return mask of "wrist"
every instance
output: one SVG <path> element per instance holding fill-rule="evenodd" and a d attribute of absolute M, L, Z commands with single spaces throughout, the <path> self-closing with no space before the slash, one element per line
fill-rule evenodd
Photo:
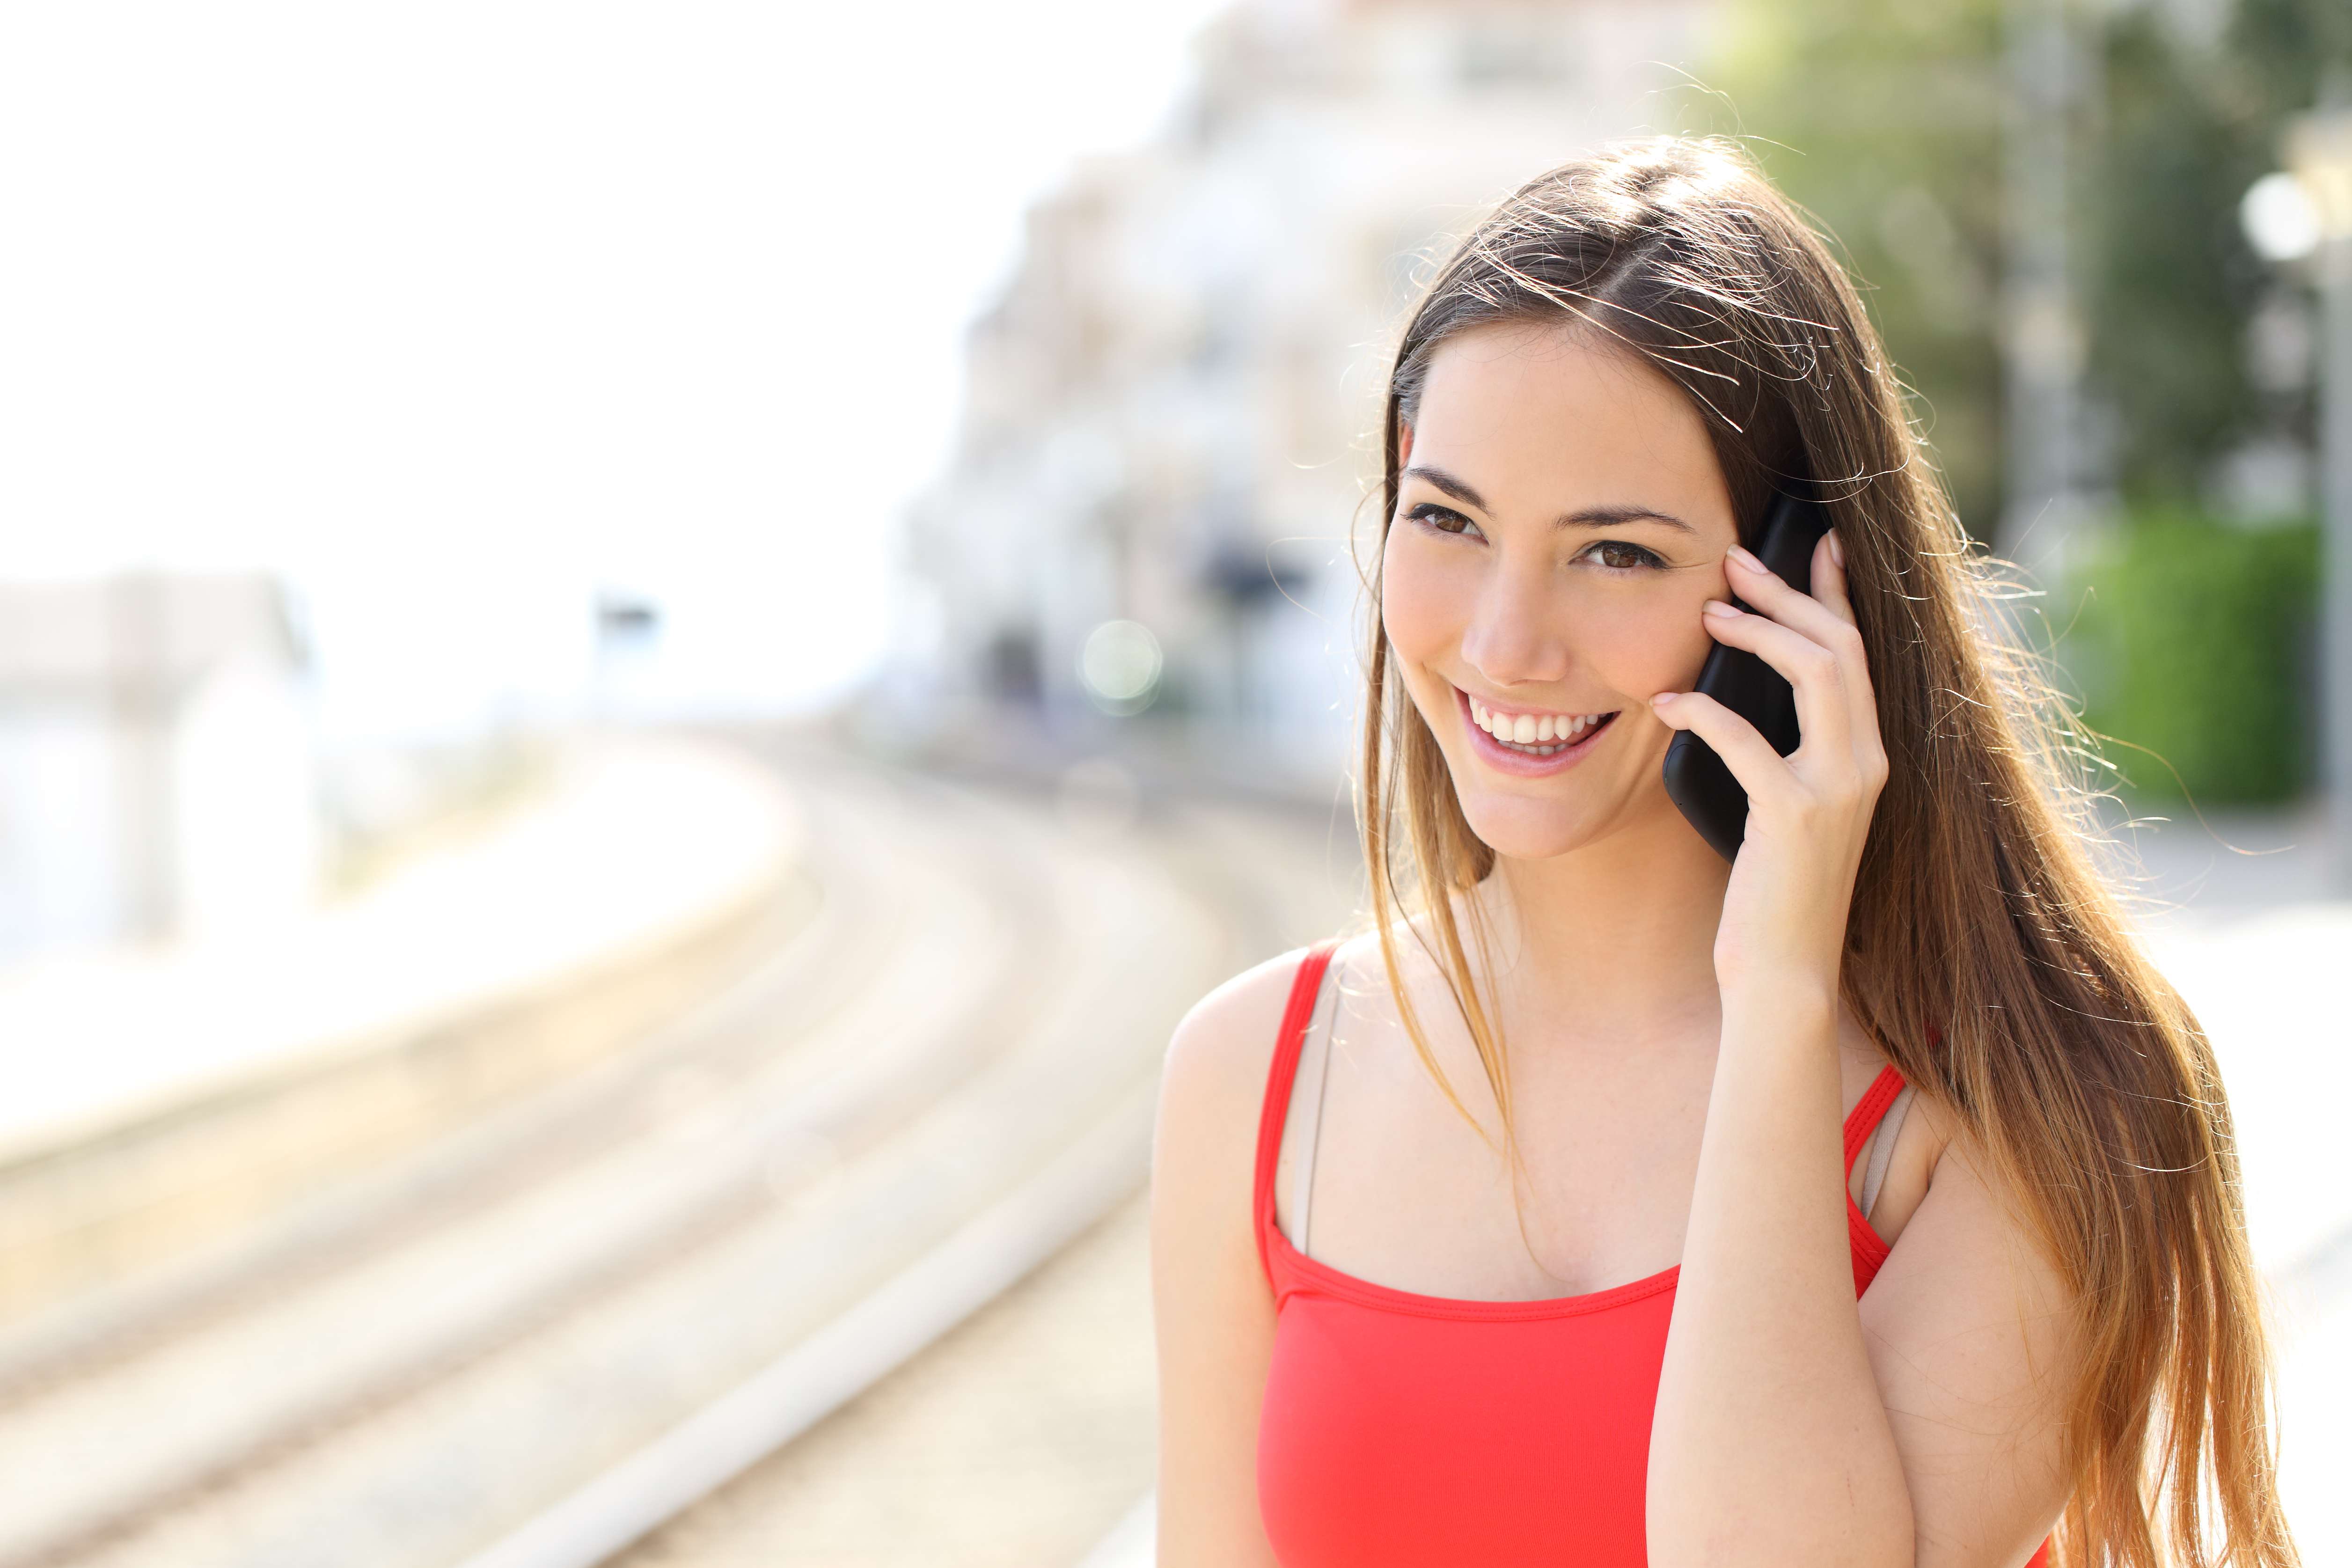
<path fill-rule="evenodd" d="M 1786 973 L 1769 977 L 1744 978 L 1720 985 L 1725 1036 L 1757 1034 L 1781 1038 L 1819 1028 L 1833 1034 L 1840 1004 L 1839 989 L 1835 977 Z"/>

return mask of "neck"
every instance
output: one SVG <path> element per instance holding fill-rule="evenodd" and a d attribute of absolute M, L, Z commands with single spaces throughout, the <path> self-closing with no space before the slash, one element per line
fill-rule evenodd
<path fill-rule="evenodd" d="M 1730 868 L 1670 807 L 1565 855 L 1533 860 L 1503 858 L 1475 896 L 1495 935 L 1496 978 L 1507 1012 L 1522 1016 L 1573 1020 L 1580 1035 L 1588 1025 L 1622 1039 L 1628 1029 L 1644 1032 L 1718 1005 L 1712 952 Z"/>

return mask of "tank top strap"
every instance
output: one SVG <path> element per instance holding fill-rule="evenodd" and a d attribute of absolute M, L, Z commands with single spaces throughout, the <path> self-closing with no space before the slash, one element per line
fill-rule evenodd
<path fill-rule="evenodd" d="M 1254 1232 L 1262 1267 L 1272 1282 L 1272 1265 L 1268 1251 L 1268 1233 L 1275 1224 L 1274 1182 L 1280 1146 L 1299 1058 L 1327 969 L 1339 941 L 1333 937 L 1308 948 L 1297 969 L 1265 1083 L 1255 1154 L 1253 1199 Z"/>
<path fill-rule="evenodd" d="M 1850 1179 L 1855 1161 L 1889 1108 L 1907 1086 L 1902 1076 L 1891 1063 L 1883 1068 L 1847 1117 L 1844 1127 L 1844 1171 Z"/>

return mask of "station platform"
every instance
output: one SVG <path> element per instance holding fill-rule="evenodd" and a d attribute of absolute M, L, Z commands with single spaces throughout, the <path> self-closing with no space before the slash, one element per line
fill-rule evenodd
<path fill-rule="evenodd" d="M 279 926 L 151 949 L 62 953 L 0 971 L 0 1037 L 12 1042 L 8 1095 L 0 1098 L 0 1165 L 100 1135 L 110 1127 L 224 1093 L 259 1079 L 366 1053 L 520 996 L 541 993 L 646 952 L 758 899 L 793 861 L 802 828 L 789 795 L 773 774 L 729 752 L 678 741 L 641 739 L 583 745 L 565 754 L 550 788 L 481 833 L 396 869 L 361 894 Z"/>

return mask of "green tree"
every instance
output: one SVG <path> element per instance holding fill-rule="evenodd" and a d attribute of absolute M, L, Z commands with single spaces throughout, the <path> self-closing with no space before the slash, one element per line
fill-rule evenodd
<path fill-rule="evenodd" d="M 2109 748 L 2130 795 L 2263 803 L 2288 798 L 2305 783 L 2312 762 L 2305 732 L 2318 551 L 2310 527 L 2248 533 L 2210 521 L 2209 487 L 2221 459 L 2253 437 L 2313 434 L 2311 390 L 2255 386 L 2246 355 L 2251 318 L 2283 282 L 2250 248 L 2237 220 L 2242 194 L 2278 163 L 2286 121 L 2315 105 L 2329 69 L 2352 68 L 2352 0 L 2241 0 L 2219 13 L 2167 0 L 2069 0 L 2082 68 L 2068 125 L 2072 281 L 2088 339 L 2080 395 L 2112 437 L 2106 458 L 2126 524 L 2078 566 L 2053 624 L 2091 725 L 2123 743 Z M 1685 102 L 1686 127 L 1744 136 L 1775 180 L 1838 237 L 1915 397 L 1915 409 L 1971 533 L 1990 540 L 2002 500 L 2003 140 L 2011 88 L 2005 25 L 2014 0 L 1733 0 L 1719 51 Z"/>
<path fill-rule="evenodd" d="M 2248 384 L 2242 344 L 2269 274 L 2239 233 L 2237 202 L 2250 182 L 2273 166 L 2285 120 L 2313 104 L 2326 61 L 2352 59 L 2352 6 L 2342 0 L 2240 0 L 2219 32 L 2200 37 L 2183 21 L 2184 8 L 2150 0 L 2078 0 L 2074 18 L 2087 66 L 2070 132 L 2075 206 L 2071 224 L 2077 294 L 2089 332 L 2084 396 L 2115 414 L 2114 480 L 2136 509 L 2196 507 L 2215 460 L 2266 423 L 2308 421 L 2308 410 L 2268 407 Z M 1688 127 L 1744 136 L 1774 179 L 1838 237 L 1916 397 L 1916 409 L 1972 533 L 1989 539 L 2001 500 L 2000 300 L 2003 254 L 2002 132 L 2009 89 L 2002 0 L 1734 0 L 1699 90 L 1684 100 Z"/>
<path fill-rule="evenodd" d="M 1970 531 L 1988 538 L 2001 501 L 1997 333 L 2000 265 L 2002 89 L 1999 0 L 1739 0 L 1729 8 L 1700 92 L 1685 100 L 1692 127 L 1741 137 L 1778 184 L 1833 235 L 1914 396 L 1914 416 L 1927 437 Z"/>
<path fill-rule="evenodd" d="M 2084 187 L 2085 230 L 2093 237 L 2084 284 L 2093 329 L 2090 382 L 2120 415 L 2116 480 L 2137 511 L 2196 506 L 2214 460 L 2242 440 L 2281 425 L 2309 436 L 2310 399 L 2290 398 L 2283 408 L 2249 383 L 2244 347 L 2247 321 L 2273 281 L 2269 267 L 2251 251 L 2237 219 L 2238 202 L 2252 182 L 2278 165 L 2278 141 L 2287 119 L 2315 103 L 2322 61 L 2352 10 L 2338 0 L 2244 0 L 2216 39 L 2185 36 L 2151 5 L 2115 15 L 2104 27 L 2104 123 L 2092 151 L 2098 177 Z"/>

